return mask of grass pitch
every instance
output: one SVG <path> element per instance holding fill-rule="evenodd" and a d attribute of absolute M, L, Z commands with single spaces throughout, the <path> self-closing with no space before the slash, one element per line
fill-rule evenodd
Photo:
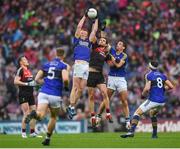
<path fill-rule="evenodd" d="M 50 146 L 47 147 L 52 148 L 180 148 L 180 132 L 177 132 L 173 133 L 160 133 L 158 134 L 159 138 L 157 139 L 152 139 L 150 133 L 136 133 L 134 138 L 125 138 L 127 139 L 120 138 L 120 134 L 123 134 L 121 133 L 92 133 L 70 134 L 54 134 L 52 137 Z M 42 142 L 44 138 L 30 138 L 24 139 L 19 135 L 0 135 L 0 148 L 41 148 L 45 147 L 40 143 Z"/>

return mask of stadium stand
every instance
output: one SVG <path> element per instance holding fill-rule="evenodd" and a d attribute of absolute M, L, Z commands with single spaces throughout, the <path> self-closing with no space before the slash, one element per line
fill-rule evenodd
<path fill-rule="evenodd" d="M 129 60 L 128 73 L 127 79 L 128 83 L 130 110 L 132 114 L 137 107 L 142 103 L 140 96 L 144 82 L 144 75 L 146 71 L 147 63 L 149 59 L 156 58 L 160 61 L 162 70 L 165 71 L 167 76 L 171 76 L 171 80 L 176 84 L 176 89 L 170 93 L 167 93 L 168 102 L 159 115 L 163 118 L 180 118 L 180 52 L 180 32 L 178 31 L 180 27 L 180 9 L 177 8 L 180 6 L 180 1 L 176 0 L 158 0 L 154 1 L 148 0 L 144 1 L 140 0 L 110 0 L 106 1 L 92 0 L 83 1 L 85 0 L 35 0 L 37 1 L 29 0 L 5 0 L 0 2 L 1 7 L 0 12 L 0 97 L 0 120 L 19 120 L 22 115 L 21 111 L 18 105 L 17 94 L 17 88 L 14 86 L 13 81 L 16 70 L 16 61 L 19 55 L 23 54 L 29 59 L 34 75 L 41 66 L 41 64 L 53 58 L 56 47 L 62 47 L 65 49 L 67 56 L 67 61 L 71 66 L 73 59 L 72 51 L 73 49 L 72 40 L 77 22 L 84 13 L 87 8 L 95 6 L 99 13 L 101 19 L 105 19 L 107 23 L 106 31 L 113 45 L 119 39 L 124 39 L 127 43 L 127 52 Z M 114 96 L 111 106 L 112 111 L 115 117 L 119 118 L 122 114 L 122 110 L 117 96 Z M 77 106 L 84 111 L 86 111 L 85 105 L 87 105 L 87 90 L 84 90 L 83 96 Z M 100 104 L 101 98 L 99 91 L 97 90 L 95 98 L 96 106 Z M 67 91 L 63 97 L 67 104 L 68 104 L 69 97 Z M 108 70 L 106 65 L 105 72 L 107 75 Z M 37 95 L 37 91 L 33 94 Z"/>

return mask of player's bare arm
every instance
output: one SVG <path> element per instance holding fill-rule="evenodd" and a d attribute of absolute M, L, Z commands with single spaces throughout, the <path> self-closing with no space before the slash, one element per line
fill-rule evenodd
<path fill-rule="evenodd" d="M 35 81 L 39 84 L 43 84 L 44 82 L 43 76 L 44 74 L 42 70 L 39 70 L 35 78 Z"/>
<path fill-rule="evenodd" d="M 15 85 L 22 86 L 27 86 L 27 83 L 25 82 L 20 81 L 21 77 L 17 76 L 15 76 L 14 83 Z"/>
<path fill-rule="evenodd" d="M 63 69 L 65 70 L 62 70 L 62 76 L 65 87 L 68 87 L 69 83 L 69 71 L 67 69 Z"/>
<path fill-rule="evenodd" d="M 143 94 L 141 95 L 146 97 L 150 89 L 151 85 L 151 81 L 146 81 L 146 83 L 142 93 Z"/>
<path fill-rule="evenodd" d="M 75 37 L 78 38 L 80 37 L 80 33 L 86 18 L 86 16 L 84 15 L 79 22 L 75 33 Z"/>
<path fill-rule="evenodd" d="M 165 88 L 166 90 L 170 90 L 174 88 L 174 86 L 170 80 L 166 80 L 165 83 Z"/>
<path fill-rule="evenodd" d="M 111 58 L 114 65 L 118 68 L 122 67 L 125 63 L 125 59 L 120 60 L 120 62 L 117 62 L 115 58 L 111 55 Z"/>
<path fill-rule="evenodd" d="M 98 19 L 96 19 L 95 22 L 92 27 L 92 30 L 89 37 L 89 41 L 94 43 L 96 40 L 96 35 L 98 28 Z"/>
<path fill-rule="evenodd" d="M 108 52 L 109 53 L 112 46 L 108 43 L 106 49 Z"/>

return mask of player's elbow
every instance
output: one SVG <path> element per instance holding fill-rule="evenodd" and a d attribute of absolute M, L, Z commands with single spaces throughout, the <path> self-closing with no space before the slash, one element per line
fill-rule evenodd
<path fill-rule="evenodd" d="M 69 83 L 69 79 L 67 78 L 63 78 L 63 80 L 64 84 L 68 84 Z"/>
<path fill-rule="evenodd" d="M 15 80 L 14 79 L 14 84 L 17 85 L 17 81 Z"/>
<path fill-rule="evenodd" d="M 38 80 L 40 79 L 36 78 L 33 80 L 37 83 L 40 81 Z"/>
<path fill-rule="evenodd" d="M 81 23 L 80 25 L 78 25 L 76 30 L 78 31 L 76 32 L 80 32 L 82 28 L 82 27 Z"/>
<path fill-rule="evenodd" d="M 14 82 L 15 83 L 13 84 L 18 85 L 18 81 L 15 77 Z"/>
<path fill-rule="evenodd" d="M 168 88 L 172 89 L 176 88 L 175 87 L 173 84 Z"/>
<path fill-rule="evenodd" d="M 91 42 L 94 42 L 95 39 L 95 35 L 96 34 L 92 33 L 89 38 L 90 43 Z"/>
<path fill-rule="evenodd" d="M 38 78 L 35 78 L 34 81 L 38 84 L 42 84 L 42 79 Z"/>

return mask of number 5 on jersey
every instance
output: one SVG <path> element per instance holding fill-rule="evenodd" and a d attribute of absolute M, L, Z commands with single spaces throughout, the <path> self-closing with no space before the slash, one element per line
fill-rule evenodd
<path fill-rule="evenodd" d="M 48 71 L 48 75 L 47 78 L 50 79 L 54 79 L 55 75 L 55 67 L 50 67 Z"/>

